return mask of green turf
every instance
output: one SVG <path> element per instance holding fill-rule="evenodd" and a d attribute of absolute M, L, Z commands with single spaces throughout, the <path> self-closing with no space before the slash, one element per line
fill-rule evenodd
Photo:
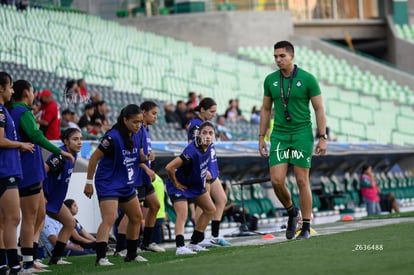
<path fill-rule="evenodd" d="M 396 213 L 392 213 L 385 215 L 380 215 L 366 216 L 360 219 L 364 220 L 379 219 L 397 218 L 400 217 L 412 217 L 414 216 L 414 212 L 402 212 L 398 214 Z"/>
<path fill-rule="evenodd" d="M 414 274 L 414 239 L 411 235 L 414 228 L 414 222 L 396 224 L 331 235 L 315 236 L 305 241 L 289 241 L 265 245 L 215 248 L 207 252 L 189 256 L 175 256 L 172 250 L 162 253 L 149 253 L 141 254 L 148 259 L 150 263 L 124 263 L 122 258 L 115 258 L 109 255 L 109 260 L 116 265 L 111 267 L 94 267 L 94 256 L 74 257 L 69 258 L 73 265 L 51 267 L 55 274 L 158 274 L 192 274 L 196 275 L 203 274 L 215 275 L 220 274 L 248 274 L 252 275 L 275 274 L 299 274 L 303 275 L 312 274 L 345 274 L 349 275 L 358 274 Z M 354 251 L 357 247 L 361 250 Z M 369 251 L 368 248 L 375 248 Z"/>

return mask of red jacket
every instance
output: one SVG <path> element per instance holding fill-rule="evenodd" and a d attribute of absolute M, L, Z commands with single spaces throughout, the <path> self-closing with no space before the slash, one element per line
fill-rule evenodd
<path fill-rule="evenodd" d="M 47 139 L 52 140 L 59 140 L 60 134 L 61 136 L 60 125 L 60 121 L 59 108 L 58 104 L 54 101 L 53 100 L 46 104 L 42 104 L 41 107 L 41 119 L 47 121 L 49 124 L 47 128 L 46 133 L 45 135 Z"/>

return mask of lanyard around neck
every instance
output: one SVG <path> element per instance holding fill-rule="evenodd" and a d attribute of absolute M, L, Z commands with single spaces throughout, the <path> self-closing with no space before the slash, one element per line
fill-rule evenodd
<path fill-rule="evenodd" d="M 281 69 L 280 72 L 280 94 L 285 111 L 287 110 L 289 100 L 293 78 L 295 74 L 297 69 L 296 64 L 289 78 L 289 82 L 287 90 L 286 96 L 286 98 L 284 94 L 283 81 L 283 77 L 284 79 Z"/>

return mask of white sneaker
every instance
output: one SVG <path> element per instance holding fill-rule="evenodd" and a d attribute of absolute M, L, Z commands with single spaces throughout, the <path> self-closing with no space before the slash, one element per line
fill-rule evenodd
<path fill-rule="evenodd" d="M 186 246 L 193 251 L 198 252 L 210 251 L 209 250 L 209 249 L 203 247 L 197 244 L 191 244 L 191 243 Z"/>
<path fill-rule="evenodd" d="M 59 265 L 64 265 L 73 264 L 71 262 L 67 261 L 66 261 L 61 258 L 61 259 L 58 260 L 56 264 Z"/>
<path fill-rule="evenodd" d="M 157 244 L 153 242 L 154 243 L 149 244 L 148 247 L 143 247 L 142 245 L 141 249 L 144 251 L 161 252 L 165 252 L 165 249 L 161 247 Z"/>
<path fill-rule="evenodd" d="M 147 262 L 149 261 L 145 258 L 139 255 L 137 255 L 134 259 L 130 259 L 127 257 L 125 257 L 124 261 L 127 262 Z"/>
<path fill-rule="evenodd" d="M 117 256 L 125 257 L 127 254 L 127 249 L 125 249 L 123 250 L 114 252 L 114 255 L 112 255 L 116 257 Z"/>
<path fill-rule="evenodd" d="M 52 271 L 47 269 L 41 268 L 37 268 L 34 266 L 30 268 L 24 268 L 20 270 L 18 274 L 34 274 L 46 272 L 50 272 Z"/>
<path fill-rule="evenodd" d="M 109 262 L 110 261 L 106 258 L 100 258 L 98 262 L 96 262 L 96 266 L 110 266 L 114 265 L 113 263 Z"/>
<path fill-rule="evenodd" d="M 204 239 L 202 242 L 198 243 L 198 245 L 203 247 L 208 248 L 212 247 L 215 245 L 209 240 L 211 239 Z"/>
<path fill-rule="evenodd" d="M 49 267 L 48 265 L 41 263 L 43 262 L 39 259 L 35 259 L 37 260 L 34 260 L 34 266 L 38 268 L 45 268 Z"/>
<path fill-rule="evenodd" d="M 176 250 L 176 255 L 193 255 L 198 253 L 184 246 L 180 246 L 182 247 L 177 247 Z"/>

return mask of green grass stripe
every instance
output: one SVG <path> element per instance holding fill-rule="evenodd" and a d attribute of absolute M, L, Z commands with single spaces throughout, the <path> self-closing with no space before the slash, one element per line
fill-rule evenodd
<path fill-rule="evenodd" d="M 94 267 L 95 256 L 72 257 L 68 258 L 74 263 L 69 266 L 51 266 L 55 274 L 166 274 L 170 275 L 177 274 L 247 274 L 252 275 L 275 274 L 348 274 L 413 274 L 414 266 L 414 243 L 411 234 L 414 228 L 414 222 L 405 222 L 403 223 L 395 224 L 330 235 L 315 236 L 305 241 L 289 241 L 263 245 L 213 248 L 208 252 L 190 256 L 176 256 L 174 251 L 170 250 L 165 253 L 146 253 L 140 254 L 148 259 L 149 263 L 124 263 L 122 258 L 108 257 L 115 265 L 111 267 Z"/>

